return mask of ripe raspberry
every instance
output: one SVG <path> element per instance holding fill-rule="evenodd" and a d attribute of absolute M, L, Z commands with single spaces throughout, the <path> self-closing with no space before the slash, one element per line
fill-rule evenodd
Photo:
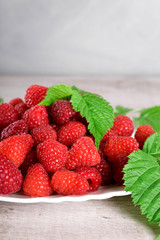
<path fill-rule="evenodd" d="M 46 110 L 44 106 L 40 105 L 37 105 L 28 110 L 24 113 L 23 118 L 26 122 L 28 126 L 29 130 L 31 130 L 37 127 L 42 126 L 49 124 L 48 115 Z"/>
<path fill-rule="evenodd" d="M 119 137 L 120 136 L 124 136 L 128 137 L 131 136 L 134 130 L 133 121 L 128 117 L 124 115 L 118 115 L 114 120 L 114 124 L 113 126 L 116 131 Z"/>
<path fill-rule="evenodd" d="M 42 143 L 40 143 L 37 147 L 37 155 L 39 160 L 47 171 L 51 172 L 55 172 L 60 169 L 64 166 L 68 157 L 68 150 L 66 146 L 54 140 L 47 140 Z"/>
<path fill-rule="evenodd" d="M 20 98 L 16 98 L 12 99 L 9 103 L 10 104 L 13 106 L 14 106 L 20 103 L 24 103 L 24 101 Z"/>
<path fill-rule="evenodd" d="M 24 120 L 18 120 L 14 122 L 10 124 L 10 125 L 3 129 L 3 131 L 1 133 L 1 140 L 3 140 L 14 135 L 16 135 L 27 134 L 28 132 L 28 127 Z"/>
<path fill-rule="evenodd" d="M 31 132 L 31 134 L 33 138 L 34 142 L 36 146 L 40 143 L 45 142 L 43 141 L 51 139 L 53 140 L 57 140 L 57 135 L 56 131 L 51 127 L 53 126 L 47 125 L 43 126 L 40 126 L 36 128 L 34 128 Z"/>
<path fill-rule="evenodd" d="M 78 167 L 75 171 L 75 172 L 80 174 L 82 176 L 88 181 L 89 185 L 88 189 L 87 190 L 88 192 L 92 191 L 96 191 L 100 187 L 102 180 L 101 176 L 98 170 L 94 167 L 85 166 L 82 166 Z"/>
<path fill-rule="evenodd" d="M 53 123 L 54 124 L 50 124 L 55 131 L 58 131 L 59 130 L 59 126 Z"/>
<path fill-rule="evenodd" d="M 122 168 L 122 170 L 126 163 L 127 165 L 128 162 L 128 158 L 129 160 L 128 156 L 124 155 L 119 155 L 116 159 L 116 161 L 114 161 L 113 166 L 113 173 L 115 173 L 116 172 L 118 168 Z"/>
<path fill-rule="evenodd" d="M 94 144 L 93 140 L 89 137 L 83 137 L 79 139 L 72 145 L 72 146 L 69 152 L 69 156 L 66 163 L 66 167 L 69 169 L 74 169 L 79 166 L 93 166 L 99 163 L 100 163 L 101 159 L 99 154 Z"/>
<path fill-rule="evenodd" d="M 60 194 L 65 195 L 81 195 L 85 193 L 89 187 L 88 181 L 87 180 L 77 173 L 65 169 L 61 169 L 55 173 L 54 174 L 51 181 L 52 186 L 53 190 Z"/>
<path fill-rule="evenodd" d="M 124 182 L 123 178 L 124 174 L 122 171 L 124 169 L 121 167 L 119 167 L 114 174 L 113 177 L 115 181 L 118 185 L 122 185 Z"/>
<path fill-rule="evenodd" d="M 17 112 L 11 104 L 5 103 L 1 103 L 0 106 L 0 131 L 1 131 L 10 124 L 13 123 L 13 122 L 18 120 L 18 114 Z"/>
<path fill-rule="evenodd" d="M 104 145 L 104 153 L 107 158 L 110 162 L 115 162 L 119 155 L 125 155 L 127 156 L 134 151 L 138 150 L 138 146 L 139 146 L 137 142 L 134 138 L 130 137 L 123 137 L 117 136 L 119 137 L 113 137 L 108 140 Z"/>
<path fill-rule="evenodd" d="M 25 194 L 30 196 L 33 197 L 42 197 L 49 196 L 53 191 L 51 187 L 51 184 L 50 179 L 47 173 L 43 167 L 40 163 L 37 163 L 33 165 L 28 169 L 27 174 L 25 178 L 23 183 L 23 187 L 22 187 Z"/>
<path fill-rule="evenodd" d="M 116 129 L 113 127 L 108 131 L 107 131 L 103 137 L 102 142 L 105 142 L 111 138 L 111 137 L 118 136 Z"/>
<path fill-rule="evenodd" d="M 37 85 L 33 85 L 31 86 L 26 90 L 25 101 L 25 102 L 29 108 L 30 108 L 36 105 L 41 102 L 44 98 L 48 89 L 48 88 L 43 86 Z"/>
<path fill-rule="evenodd" d="M 27 105 L 24 103 L 18 103 L 20 104 L 16 104 L 15 107 L 14 107 L 18 114 L 20 120 L 21 119 L 23 118 L 23 113 L 24 115 L 25 111 L 29 110 L 28 109 Z"/>
<path fill-rule="evenodd" d="M 68 122 L 69 122 L 70 118 L 72 118 L 75 114 L 76 112 L 75 111 L 72 107 L 71 102 L 64 100 L 59 100 L 55 102 L 51 107 L 50 115 L 51 115 L 53 122 L 59 125 L 62 125 Z"/>
<path fill-rule="evenodd" d="M 20 190 L 23 180 L 22 175 L 20 171 L 11 160 L 4 155 L 1 155 L 0 153 L 0 194 L 9 194 L 14 193 Z"/>
<path fill-rule="evenodd" d="M 67 146 L 71 146 L 72 144 L 76 142 L 76 140 L 84 136 L 86 132 L 86 128 L 82 123 L 74 121 L 71 121 L 62 126 L 58 132 L 58 141 L 62 143 Z"/>
<path fill-rule="evenodd" d="M 142 149 L 144 144 L 144 143 L 149 136 L 155 133 L 155 132 L 151 126 L 149 125 L 142 125 L 138 127 L 136 131 L 135 136 L 136 139 L 139 144 L 139 148 Z"/>
<path fill-rule="evenodd" d="M 32 135 L 27 134 L 24 134 L 20 135 L 15 135 L 3 140 L 3 141 L 0 142 L 0 154 L 4 154 L 5 155 L 13 161 L 18 168 L 21 165 L 25 158 L 27 154 L 31 149 L 33 145 L 33 140 L 31 136 Z"/>
<path fill-rule="evenodd" d="M 110 165 L 105 159 L 101 159 L 101 162 L 99 164 L 95 165 L 95 167 L 99 172 L 102 178 L 102 182 L 101 185 L 108 185 L 112 183 L 112 178 L 113 178 L 112 174 L 113 176 L 112 170 Z"/>
<path fill-rule="evenodd" d="M 23 177 L 25 177 L 28 169 L 30 166 L 38 162 L 37 153 L 36 151 L 32 150 L 26 155 L 26 157 L 24 161 L 21 165 L 19 169 L 21 170 Z"/>

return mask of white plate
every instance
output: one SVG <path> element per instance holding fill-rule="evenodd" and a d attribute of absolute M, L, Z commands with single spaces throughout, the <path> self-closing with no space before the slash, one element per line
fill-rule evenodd
<path fill-rule="evenodd" d="M 80 202 L 90 200 L 98 200 L 107 199 L 116 196 L 123 196 L 128 195 L 131 193 L 125 191 L 123 186 L 102 186 L 104 187 L 100 187 L 98 191 L 92 192 L 84 195 L 78 196 L 68 196 L 56 195 L 52 195 L 48 197 L 41 197 L 33 198 L 26 196 L 21 193 L 19 193 L 8 195 L 0 195 L 0 201 L 8 202 L 21 203 L 56 203 L 69 201 L 74 202 Z"/>

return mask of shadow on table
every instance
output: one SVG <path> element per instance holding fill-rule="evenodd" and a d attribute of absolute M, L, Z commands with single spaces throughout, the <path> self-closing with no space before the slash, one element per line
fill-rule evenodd
<path fill-rule="evenodd" d="M 116 209 L 117 207 L 117 211 L 122 213 L 127 220 L 128 217 L 134 220 L 137 220 L 135 221 L 140 223 L 140 224 L 145 226 L 152 231 L 155 236 L 155 238 L 160 235 L 160 229 L 158 225 L 159 224 L 154 223 L 150 223 L 145 216 L 141 214 L 140 207 L 138 206 L 135 207 L 132 201 L 131 196 L 125 196 L 121 197 L 115 197 L 111 199 L 108 199 L 105 201 L 106 205 L 109 200 Z"/>

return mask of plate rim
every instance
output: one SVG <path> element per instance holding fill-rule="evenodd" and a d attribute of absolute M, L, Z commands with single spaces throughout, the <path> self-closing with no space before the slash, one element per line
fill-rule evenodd
<path fill-rule="evenodd" d="M 46 197 L 31 197 L 23 195 L 18 193 L 16 194 L 9 195 L 3 196 L 5 195 L 0 195 L 0 201 L 4 202 L 19 203 L 27 203 L 25 204 L 32 203 L 52 203 L 71 202 L 82 202 L 92 200 L 101 200 L 108 199 L 113 197 L 122 196 L 126 196 L 131 194 L 130 192 L 126 192 L 123 186 L 116 186 L 112 187 L 108 186 L 103 186 L 105 187 L 102 187 L 97 191 L 90 193 L 78 196 L 74 195 L 65 196 L 59 195 L 53 195 Z"/>

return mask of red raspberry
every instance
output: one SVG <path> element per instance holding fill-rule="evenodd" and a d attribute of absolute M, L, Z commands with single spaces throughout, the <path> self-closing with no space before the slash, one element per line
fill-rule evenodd
<path fill-rule="evenodd" d="M 37 163 L 33 165 L 28 169 L 27 174 L 24 180 L 23 185 L 23 190 L 25 194 L 30 196 L 33 197 L 42 197 L 49 196 L 53 191 L 51 187 L 51 184 L 50 179 L 47 173 L 43 167 L 40 163 Z"/>
<path fill-rule="evenodd" d="M 29 108 L 34 106 L 41 102 L 44 98 L 48 89 L 48 88 L 43 86 L 37 85 L 33 85 L 31 86 L 26 90 L 25 101 L 25 102 Z"/>
<path fill-rule="evenodd" d="M 85 166 L 82 166 L 78 167 L 75 171 L 75 172 L 80 174 L 82 176 L 88 181 L 89 185 L 88 189 L 87 190 L 88 192 L 92 191 L 96 191 L 100 187 L 102 180 L 101 176 L 98 170 L 94 167 Z"/>
<path fill-rule="evenodd" d="M 50 124 L 55 131 L 58 131 L 59 130 L 59 126 L 53 123 L 54 124 Z"/>
<path fill-rule="evenodd" d="M 14 193 L 20 190 L 23 180 L 22 175 L 20 171 L 11 160 L 4 155 L 0 155 L 0 194 L 9 194 Z"/>
<path fill-rule="evenodd" d="M 124 181 L 123 178 L 124 173 L 122 171 L 125 165 L 125 163 L 126 165 L 128 161 L 128 157 L 125 155 L 119 155 L 116 160 L 113 164 L 113 178 L 116 182 L 117 184 L 122 185 Z"/>
<path fill-rule="evenodd" d="M 20 98 L 16 98 L 12 99 L 9 103 L 10 104 L 13 106 L 14 106 L 20 103 L 24 103 L 24 101 Z"/>
<path fill-rule="evenodd" d="M 76 140 L 84 136 L 86 132 L 86 128 L 82 123 L 74 121 L 70 121 L 72 122 L 69 122 L 62 126 L 58 132 L 58 141 L 62 143 L 67 146 L 71 146 L 72 144 L 76 142 Z"/>
<path fill-rule="evenodd" d="M 102 142 L 105 142 L 111 138 L 111 137 L 118 136 L 116 129 L 113 127 L 108 131 L 107 131 L 103 137 Z"/>
<path fill-rule="evenodd" d="M 43 165 L 46 170 L 47 171 L 51 172 L 55 172 L 60 169 L 64 166 L 68 157 L 68 150 L 66 146 L 54 140 L 47 140 L 42 143 L 40 143 L 37 147 L 37 155 L 39 160 Z"/>
<path fill-rule="evenodd" d="M 0 154 L 4 154 L 5 155 L 13 161 L 18 168 L 21 165 L 25 158 L 27 154 L 31 149 L 33 145 L 33 140 L 31 136 L 32 135 L 27 134 L 23 134 L 21 135 L 15 135 L 8 138 L 0 142 Z"/>
<path fill-rule="evenodd" d="M 95 167 L 99 172 L 102 178 L 102 182 L 101 185 L 110 185 L 112 182 L 113 175 L 112 170 L 110 165 L 105 159 L 101 159 L 101 162 L 99 164 L 95 165 Z"/>
<path fill-rule="evenodd" d="M 29 130 L 31 130 L 37 127 L 42 126 L 49 124 L 48 115 L 46 110 L 44 106 L 40 105 L 37 105 L 28 110 L 24 113 L 23 118 L 26 122 L 29 128 Z"/>
<path fill-rule="evenodd" d="M 115 181 L 118 185 L 122 185 L 124 182 L 123 178 L 124 174 L 122 171 L 124 169 L 121 167 L 119 167 L 114 174 L 113 177 Z"/>
<path fill-rule="evenodd" d="M 40 143 L 45 142 L 43 141 L 51 139 L 53 140 L 57 140 L 57 135 L 56 131 L 51 127 L 53 126 L 47 125 L 43 126 L 40 126 L 36 128 L 34 128 L 31 132 L 31 134 L 34 140 L 34 142 L 36 146 Z"/>
<path fill-rule="evenodd" d="M 117 136 L 119 137 L 113 137 L 108 140 L 104 145 L 104 153 L 107 157 L 107 159 L 111 162 L 115 162 L 119 155 L 125 155 L 127 156 L 134 151 L 138 150 L 138 146 L 139 146 L 137 142 L 134 138 L 130 137 L 123 137 Z"/>
<path fill-rule="evenodd" d="M 13 123 L 13 122 L 18 120 L 18 114 L 17 112 L 11 104 L 5 103 L 1 103 L 0 106 L 0 131 L 1 131 L 10 124 Z"/>
<path fill-rule="evenodd" d="M 17 112 L 20 119 L 24 118 L 23 117 L 23 113 L 24 115 L 25 111 L 29 110 L 28 109 L 27 105 L 24 103 L 18 103 L 20 104 L 16 104 L 15 107 L 14 107 Z"/>
<path fill-rule="evenodd" d="M 26 157 L 24 161 L 21 165 L 19 169 L 21 170 L 23 177 L 25 177 L 28 169 L 30 166 L 38 162 L 37 153 L 36 151 L 32 150 L 26 155 Z"/>
<path fill-rule="evenodd" d="M 79 139 L 72 145 L 72 146 L 69 152 L 69 158 L 67 159 L 66 166 L 69 169 L 74 169 L 79 166 L 93 166 L 99 163 L 101 160 L 100 156 L 94 144 L 93 140 L 89 137 L 83 137 Z"/>
<path fill-rule="evenodd" d="M 133 121 L 128 117 L 124 115 L 118 115 L 114 120 L 114 124 L 113 126 L 115 130 L 119 136 L 124 136 L 128 137 L 131 136 L 134 130 Z"/>
<path fill-rule="evenodd" d="M 151 126 L 149 125 L 142 125 L 138 127 L 136 131 L 135 136 L 136 139 L 139 144 L 139 148 L 142 149 L 144 144 L 144 143 L 149 136 L 155 133 L 155 132 Z"/>
<path fill-rule="evenodd" d="M 62 125 L 68 122 L 69 122 L 70 118 L 72 118 L 75 114 L 76 113 L 74 109 L 72 107 L 71 102 L 64 100 L 60 100 L 56 101 L 53 105 L 52 103 L 50 114 L 52 118 L 53 122 L 59 125 Z"/>
<path fill-rule="evenodd" d="M 1 134 L 1 140 L 5 139 L 14 135 L 16 135 L 27 134 L 28 132 L 28 127 L 24 120 L 18 120 L 14 122 L 10 124 L 10 125 L 3 129 L 2 133 Z"/>
<path fill-rule="evenodd" d="M 87 180 L 77 173 L 65 169 L 61 169 L 55 173 L 54 174 L 51 181 L 52 186 L 53 190 L 60 194 L 65 195 L 81 195 L 85 193 L 89 187 L 88 181 Z"/>

